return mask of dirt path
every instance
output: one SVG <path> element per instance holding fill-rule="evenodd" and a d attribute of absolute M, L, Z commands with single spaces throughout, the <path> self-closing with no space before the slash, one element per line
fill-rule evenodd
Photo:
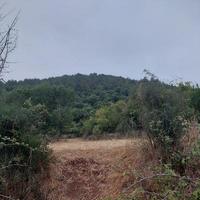
<path fill-rule="evenodd" d="M 127 181 L 125 176 L 123 175 L 124 171 L 123 169 L 127 168 L 122 161 L 127 158 L 127 153 L 130 148 L 139 144 L 139 140 L 122 139 L 116 140 L 117 139 L 110 140 L 88 141 L 77 139 L 69 139 L 71 140 L 55 142 L 49 146 L 53 151 L 57 161 L 52 165 L 50 177 L 44 185 L 48 185 L 49 186 L 43 189 L 46 190 L 46 199 L 51 200 L 93 200 L 102 199 L 109 196 L 113 199 L 120 193 Z"/>

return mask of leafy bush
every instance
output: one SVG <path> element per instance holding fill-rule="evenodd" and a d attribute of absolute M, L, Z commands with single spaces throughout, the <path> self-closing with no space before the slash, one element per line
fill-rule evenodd
<path fill-rule="evenodd" d="M 40 173 L 44 173 L 44 171 L 48 171 L 48 166 L 50 157 L 50 153 L 46 145 L 43 141 L 38 135 L 36 136 L 27 135 L 23 137 L 17 134 L 15 137 L 9 137 L 0 135 L 0 175 L 1 183 L 0 181 L 1 187 L 0 192 L 1 194 L 10 195 L 12 194 L 13 198 L 25 198 L 26 194 L 30 194 L 33 192 L 32 190 L 38 180 Z"/>
<path fill-rule="evenodd" d="M 141 125 L 143 130 L 145 130 L 153 147 L 159 149 L 163 160 L 167 160 L 176 147 L 179 145 L 180 139 L 184 134 L 191 119 L 193 112 L 188 103 L 188 99 L 184 95 L 178 88 L 169 85 L 167 86 L 158 80 L 153 80 L 149 81 L 145 80 L 140 83 L 140 85 L 135 94 L 132 98 L 138 113 L 139 122 Z"/>
<path fill-rule="evenodd" d="M 97 110 L 95 114 L 91 117 L 84 123 L 82 132 L 85 133 L 90 134 L 94 134 L 96 135 L 106 133 L 113 133 L 119 130 L 120 126 L 119 126 L 122 121 L 121 119 L 125 112 L 126 104 L 124 101 L 119 101 L 114 104 L 108 105 L 109 106 L 104 106 Z"/>

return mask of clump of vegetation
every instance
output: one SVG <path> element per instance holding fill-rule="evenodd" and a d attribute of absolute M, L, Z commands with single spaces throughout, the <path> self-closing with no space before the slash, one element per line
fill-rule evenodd
<path fill-rule="evenodd" d="M 23 107 L 19 109 L 17 113 L 13 111 L 11 107 L 4 108 L 4 112 L 1 112 L 0 119 L 0 175 L 1 179 L 0 183 L 1 185 L 1 189 L 0 194 L 4 194 L 6 196 L 10 195 L 14 198 L 27 198 L 27 196 L 31 196 L 38 195 L 34 198 L 38 198 L 39 192 L 39 188 L 40 176 L 44 176 L 48 173 L 48 169 L 49 163 L 51 156 L 49 149 L 48 150 L 46 140 L 44 134 L 48 126 L 48 112 L 44 105 L 40 104 L 33 106 L 29 100 L 24 103 Z"/>
<path fill-rule="evenodd" d="M 13 134 L 8 136 L 4 135 L 0 135 L 0 156 L 1 154 L 0 161 L 0 194 L 5 196 L 9 196 L 13 198 L 21 199 L 24 198 L 28 199 L 29 196 L 36 198 L 39 193 L 39 188 L 40 176 L 43 172 L 43 176 L 48 173 L 48 169 L 50 156 L 49 150 L 47 149 L 46 144 L 43 144 L 43 140 L 37 136 L 30 136 L 32 135 L 23 136 L 18 133 Z"/>
<path fill-rule="evenodd" d="M 21 115 L 26 115 L 26 109 L 21 109 L 30 105 L 35 106 L 41 105 L 46 109 L 47 113 L 48 126 L 45 127 L 45 135 L 53 136 L 57 135 L 72 136 L 70 135 L 79 136 L 83 134 L 82 130 L 85 125 L 86 121 L 90 119 L 95 113 L 99 109 L 105 114 L 104 110 L 109 109 L 116 112 L 108 107 L 113 104 L 121 104 L 117 101 L 123 101 L 127 99 L 132 90 L 137 85 L 137 81 L 132 80 L 119 77 L 104 75 L 90 74 L 90 76 L 78 74 L 76 75 L 59 77 L 40 80 L 39 79 L 19 81 L 9 81 L 0 85 L 0 89 L 1 97 L 0 95 L 1 114 L 9 113 L 11 117 L 20 117 L 18 113 L 20 109 Z M 114 120 L 112 124 L 108 126 L 108 130 L 106 127 L 99 131 L 97 126 L 95 132 L 107 132 L 114 131 L 116 120 Z M 35 114 L 37 117 L 37 112 Z"/>
<path fill-rule="evenodd" d="M 0 74 L 1 80 L 0 99 L 0 199 L 40 199 L 39 184 L 40 181 L 39 176 L 44 173 L 44 171 L 48 169 L 50 154 L 44 139 L 40 136 L 46 127 L 47 117 L 47 111 L 44 106 L 39 104 L 34 106 L 33 107 L 27 99 L 24 105 L 19 106 L 18 102 L 14 100 L 16 96 L 8 95 L 9 98 L 6 100 L 6 96 L 3 88 L 5 84 L 2 81 L 2 75 L 8 64 L 8 57 L 15 48 L 17 40 L 15 26 L 17 21 L 17 17 L 12 21 L 8 28 L 4 26 L 4 20 L 6 16 L 1 14 L 0 17 L 1 26 L 0 33 Z M 10 104 L 8 99 L 13 97 L 14 104 Z"/>
<path fill-rule="evenodd" d="M 145 82 L 147 81 L 142 82 L 140 86 L 136 92 L 133 99 L 133 103 L 136 103 L 135 107 L 137 107 L 139 120 L 142 126 L 141 128 L 146 132 L 149 139 L 153 148 L 155 148 L 160 151 L 161 151 L 162 159 L 166 161 L 170 159 L 170 156 L 180 144 L 180 139 L 185 133 L 190 123 L 193 118 L 193 109 L 189 105 L 188 100 L 185 94 L 179 88 L 172 86 L 164 84 L 157 80 L 153 80 Z"/>
<path fill-rule="evenodd" d="M 126 190 L 132 194 L 121 198 L 124 199 L 132 199 L 136 200 L 149 199 L 160 200 L 158 199 L 191 200 L 196 200 L 200 198 L 199 188 L 200 190 L 200 172 L 199 168 L 200 160 L 200 151 L 199 126 L 198 122 L 199 112 L 197 108 L 198 96 L 196 93 L 199 89 L 187 84 L 181 84 L 177 86 L 163 84 L 152 76 L 150 81 L 145 79 L 138 88 L 138 89 L 132 98 L 132 102 L 138 113 L 138 118 L 142 129 L 146 132 L 149 143 L 156 162 L 147 162 L 143 167 L 143 169 L 140 173 L 140 170 L 135 173 L 135 181 Z M 144 151 L 143 154 L 149 155 L 149 147 L 148 151 Z"/>

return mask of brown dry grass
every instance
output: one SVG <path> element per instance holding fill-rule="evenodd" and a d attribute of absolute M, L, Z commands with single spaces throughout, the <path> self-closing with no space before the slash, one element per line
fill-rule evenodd
<path fill-rule="evenodd" d="M 188 129 L 187 133 L 185 134 L 181 140 L 181 145 L 183 153 L 187 153 L 191 151 L 191 149 L 195 146 L 199 139 L 199 128 L 198 123 L 194 121 L 194 122 L 191 123 L 189 128 Z"/>
<path fill-rule="evenodd" d="M 145 158 L 141 160 L 141 154 L 143 154 L 144 140 L 138 139 L 117 139 L 109 140 L 89 141 L 78 139 L 71 139 L 66 141 L 59 141 L 49 145 L 54 150 L 54 156 L 56 157 L 56 161 L 51 168 L 50 177 L 44 181 L 42 191 L 45 195 L 44 199 L 53 200 L 93 200 L 102 199 L 106 197 L 111 197 L 111 199 L 116 199 L 123 191 L 127 187 L 134 181 L 133 169 L 139 169 L 145 165 Z"/>
<path fill-rule="evenodd" d="M 50 148 L 53 149 L 56 162 L 51 166 L 50 177 L 44 180 L 42 190 L 46 200 L 101 200 L 107 197 L 114 200 L 122 195 L 127 196 L 137 191 L 137 187 L 134 186 L 137 181 L 143 177 L 150 177 L 155 174 L 154 167 L 156 166 L 160 166 L 159 154 L 154 149 L 153 151 L 147 139 L 134 139 L 120 139 L 106 140 L 90 141 L 79 139 L 70 139 L 65 141 L 63 140 L 50 144 Z M 181 143 L 183 153 L 189 153 L 199 137 L 199 129 L 195 123 L 190 126 L 187 134 L 182 138 Z M 139 185 L 147 191 L 159 191 L 160 185 L 156 182 L 152 180 L 146 180 Z M 140 199 L 148 199 L 145 193 L 138 194 L 141 195 Z M 196 174 L 189 167 L 187 175 Z"/>
<path fill-rule="evenodd" d="M 124 147 L 128 145 L 128 146 L 134 142 L 134 140 L 128 139 L 121 139 L 103 140 L 95 140 L 95 141 L 80 139 L 70 139 L 66 140 L 62 140 L 51 144 L 48 146 L 54 150 L 54 152 L 59 152 L 71 150 L 98 150 L 96 149 L 111 150 L 109 149 Z"/>

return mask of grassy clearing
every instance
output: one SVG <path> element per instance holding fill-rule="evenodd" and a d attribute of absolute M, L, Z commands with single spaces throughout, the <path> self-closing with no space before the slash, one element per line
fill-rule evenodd
<path fill-rule="evenodd" d="M 51 145 L 48 146 L 56 152 L 60 151 L 75 150 L 84 150 L 101 149 L 105 149 L 107 150 L 119 147 L 123 147 L 128 146 L 136 142 L 136 140 L 126 139 L 121 139 L 103 140 L 99 140 L 91 141 L 82 139 L 78 138 L 80 139 L 73 139 L 63 140 L 49 144 Z M 138 143 L 138 140 L 137 141 Z"/>
<path fill-rule="evenodd" d="M 127 185 L 131 178 L 131 176 L 127 176 L 134 165 L 138 165 L 138 160 L 139 154 L 138 148 L 140 148 L 142 140 L 140 139 L 118 139 L 108 140 L 88 141 L 80 139 L 70 139 L 66 141 L 60 141 L 50 144 L 50 146 L 53 150 L 56 161 L 51 168 L 50 176 L 44 183 L 43 193 L 46 194 L 46 199 L 62 199 L 60 200 L 72 199 L 76 200 L 81 199 L 85 200 L 106 198 L 107 196 L 114 198 L 118 197 Z"/>

